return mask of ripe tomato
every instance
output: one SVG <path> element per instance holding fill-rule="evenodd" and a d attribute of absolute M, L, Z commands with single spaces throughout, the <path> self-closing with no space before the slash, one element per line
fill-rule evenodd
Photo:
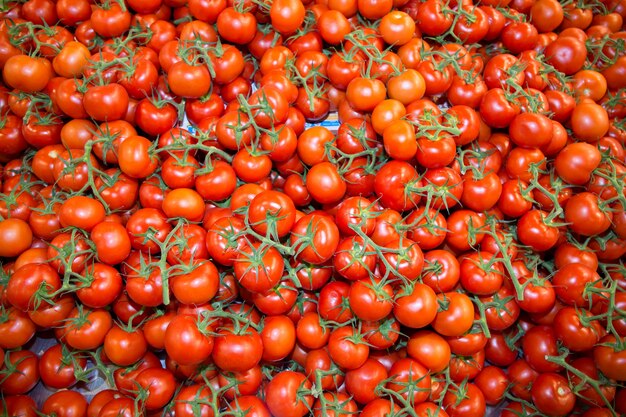
<path fill-rule="evenodd" d="M 239 334 L 234 332 L 234 329 L 225 328 L 219 331 L 215 337 L 215 343 L 212 355 L 213 360 L 218 367 L 224 371 L 231 372 L 243 372 L 252 368 L 258 364 L 262 358 L 263 354 L 263 349 L 262 338 L 254 329 L 250 328 L 244 330 Z M 244 352 L 244 357 L 235 357 L 234 352 Z"/>
<path fill-rule="evenodd" d="M 202 363 L 208 358 L 212 351 L 214 346 L 214 338 L 205 333 L 212 330 L 209 328 L 205 330 L 199 327 L 201 324 L 198 319 L 188 315 L 178 315 L 172 319 L 167 328 L 164 339 L 164 346 L 167 353 L 176 363 L 183 365 L 194 365 Z"/>
<path fill-rule="evenodd" d="M 621 348 L 618 344 L 618 340 L 613 335 L 607 335 L 601 339 L 599 343 L 593 350 L 593 357 L 598 368 L 606 377 L 620 381 L 624 381 L 624 367 L 626 364 L 626 351 Z"/>
<path fill-rule="evenodd" d="M 548 415 L 557 417 L 567 415 L 573 410 L 576 400 L 574 393 L 570 390 L 569 382 L 566 378 L 558 374 L 552 373 L 541 373 L 533 383 L 531 391 L 532 401 L 539 411 Z"/>
<path fill-rule="evenodd" d="M 211 393 L 208 387 L 204 387 L 200 385 L 195 384 L 193 385 L 185 386 L 178 392 L 174 398 L 174 404 L 173 408 L 175 415 L 183 417 L 213 417 L 214 413 L 213 408 L 208 404 L 203 403 L 205 398 L 210 398 Z"/>
<path fill-rule="evenodd" d="M 586 142 L 595 142 L 607 134 L 609 127 L 609 119 L 606 110 L 600 105 L 593 103 L 584 102 L 575 107 L 571 115 L 571 123 L 574 134 L 577 138 Z"/>
<path fill-rule="evenodd" d="M 346 390 L 358 404 L 367 404 L 380 396 L 376 393 L 376 386 L 382 383 L 388 376 L 387 371 L 384 366 L 374 359 L 369 358 L 361 367 L 346 372 L 345 381 Z"/>
<path fill-rule="evenodd" d="M 305 9 L 301 1 L 297 0 L 279 0 L 271 4 L 270 11 L 270 17 L 272 25 L 276 31 L 282 34 L 290 34 L 296 31 L 300 27 L 304 20 L 305 16 Z"/>
<path fill-rule="evenodd" d="M 171 91 L 176 95 L 187 98 L 198 98 L 203 96 L 208 93 L 211 88 L 211 79 L 209 71 L 206 66 L 198 65 L 190 65 L 183 61 L 180 61 L 173 64 L 168 71 L 168 81 Z"/>
<path fill-rule="evenodd" d="M 26 313 L 14 308 L 9 308 L 1 312 L 0 336 L 2 336 L 2 340 L 0 343 L 0 348 L 7 349 L 13 349 L 21 347 L 30 341 L 35 334 L 35 325 Z"/>
<path fill-rule="evenodd" d="M 22 220 L 12 218 L 0 221 L 0 239 L 4 243 L 0 249 L 0 256 L 5 257 L 16 257 L 30 247 L 33 236 L 33 232 L 29 226 L 29 224 Z"/>
<path fill-rule="evenodd" d="M 60 335 L 66 343 L 74 349 L 87 350 L 95 349 L 103 344 L 106 334 L 113 325 L 111 315 L 108 311 L 101 309 L 83 309 L 74 308 L 69 314 L 65 327 L 58 330 Z"/>
<path fill-rule="evenodd" d="M 122 172 L 132 178 L 145 178 L 151 175 L 158 167 L 158 159 L 152 155 L 150 151 L 152 143 L 146 138 L 139 136 L 131 136 L 123 141 L 119 146 L 118 155 L 119 165 Z"/>
<path fill-rule="evenodd" d="M 464 294 L 453 292 L 443 293 L 438 295 L 439 302 L 441 306 L 432 324 L 433 328 L 439 333 L 446 336 L 458 336 L 463 334 L 471 328 L 473 324 L 474 314 L 474 307 L 469 297 Z"/>
<path fill-rule="evenodd" d="M 450 346 L 443 337 L 436 333 L 428 330 L 423 330 L 415 333 L 411 336 L 407 345 L 407 352 L 409 356 L 415 359 L 428 368 L 433 373 L 439 372 L 445 369 L 449 364 L 451 355 Z"/>
<path fill-rule="evenodd" d="M 61 282 L 58 274 L 52 267 L 46 264 L 26 264 L 14 272 L 11 276 L 6 287 L 6 298 L 13 306 L 23 311 L 32 310 L 36 309 L 45 299 L 47 295 L 56 291 L 61 288 Z"/>
<path fill-rule="evenodd" d="M 47 349 L 41 357 L 38 365 L 39 369 L 39 373 L 42 381 L 47 386 L 54 389 L 69 388 L 77 382 L 76 375 L 80 375 L 85 369 L 87 362 L 86 358 L 68 351 L 62 344 L 56 344 Z"/>
<path fill-rule="evenodd" d="M 41 408 L 41 412 L 50 415 L 54 414 L 60 417 L 69 417 L 79 415 L 86 415 L 88 403 L 83 394 L 76 391 L 67 390 L 65 391 L 59 391 L 52 394 L 46 399 Z"/>
<path fill-rule="evenodd" d="M 346 97 L 351 106 L 358 111 L 371 111 L 380 103 L 385 99 L 386 90 L 385 85 L 381 80 L 357 77 L 348 84 L 346 92 Z"/>
<path fill-rule="evenodd" d="M 299 395 L 300 388 L 309 389 L 312 385 L 303 374 L 292 371 L 282 371 L 273 377 L 266 387 L 266 394 L 265 401 L 269 410 L 273 416 L 280 417 L 301 417 L 307 414 L 312 406 L 314 401 L 313 395 Z"/>
<path fill-rule="evenodd" d="M 6 395 L 18 395 L 25 394 L 31 390 L 37 383 L 40 377 L 38 367 L 39 359 L 35 354 L 27 350 L 7 351 L 3 367 L 0 369 L 0 373 L 3 377 L 0 383 L 0 390 Z"/>
<path fill-rule="evenodd" d="M 338 202 L 345 194 L 347 187 L 345 182 L 335 165 L 329 162 L 322 162 L 314 165 L 308 172 L 305 181 L 307 189 L 312 197 L 318 202 L 324 204 L 330 204 Z"/>
<path fill-rule="evenodd" d="M 291 238 L 294 243 L 296 255 L 302 261 L 317 265 L 322 264 L 331 259 L 334 254 L 339 242 L 339 230 L 336 224 L 328 217 L 312 213 L 304 216 L 297 221 L 291 230 Z"/>
<path fill-rule="evenodd" d="M 330 335 L 328 343 L 328 350 L 332 359 L 337 365 L 346 369 L 356 369 L 363 365 L 367 359 L 369 352 L 369 347 L 360 339 L 360 335 L 353 329 L 349 327 L 341 327 L 334 330 Z"/>
<path fill-rule="evenodd" d="M 48 60 L 41 58 L 37 58 L 24 55 L 16 55 L 11 57 L 5 62 L 3 70 L 3 79 L 8 85 L 21 91 L 30 93 L 40 91 L 44 89 L 52 77 L 52 66 Z"/>
<path fill-rule="evenodd" d="M 474 383 L 468 383 L 459 387 L 452 387 L 445 395 L 443 399 L 443 404 L 450 417 L 470 416 L 474 416 L 476 417 L 485 415 L 486 407 L 485 398 L 481 390 Z"/>

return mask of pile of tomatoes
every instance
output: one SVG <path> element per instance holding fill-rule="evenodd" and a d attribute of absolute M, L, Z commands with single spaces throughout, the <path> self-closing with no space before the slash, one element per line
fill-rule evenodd
<path fill-rule="evenodd" d="M 318 416 L 480 417 L 485 416 L 604 417 L 626 415 L 626 65 L 626 0 L 7 0 L 0 11 L 0 391 L 3 416 L 109 417 Z M 106 381 L 107 390 L 85 393 L 95 374 Z M 32 398 L 35 386 L 51 393 L 47 398 Z"/>

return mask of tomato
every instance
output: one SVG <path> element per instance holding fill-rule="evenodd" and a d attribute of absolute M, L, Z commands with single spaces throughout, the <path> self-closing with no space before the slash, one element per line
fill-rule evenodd
<path fill-rule="evenodd" d="M 255 121 L 260 127 L 265 128 L 280 125 L 286 121 L 289 104 L 279 90 L 268 86 L 264 86 L 252 94 L 248 101 L 249 105 L 253 107 L 252 115 Z"/>
<path fill-rule="evenodd" d="M 425 284 L 417 283 L 412 283 L 405 286 L 396 299 L 393 309 L 393 314 L 400 323 L 411 328 L 422 328 L 433 322 L 437 314 L 437 301 L 435 292 L 430 287 Z"/>
<path fill-rule="evenodd" d="M 424 257 L 425 261 L 425 273 L 422 278 L 422 282 L 427 285 L 438 293 L 448 292 L 454 289 L 460 278 L 460 265 L 455 255 L 448 251 L 444 250 L 433 250 L 425 253 Z"/>
<path fill-rule="evenodd" d="M 449 14 L 444 12 L 444 3 L 439 0 L 428 0 L 419 6 L 417 14 L 417 21 L 419 24 L 419 29 L 424 33 L 431 36 L 439 36 L 446 32 L 453 25 L 453 18 Z"/>
<path fill-rule="evenodd" d="M 552 138 L 553 132 L 552 124 L 549 118 L 540 114 L 526 113 L 522 113 L 515 117 L 509 127 L 509 133 L 511 140 L 519 146 L 528 147 L 541 147 L 548 144 Z"/>
<path fill-rule="evenodd" d="M 177 315 L 170 323 L 165 333 L 164 344 L 167 354 L 178 363 L 182 365 L 193 365 L 202 363 L 208 358 L 212 351 L 214 346 L 214 338 L 206 333 L 204 329 L 199 328 L 199 323 L 194 317 L 186 315 Z"/>
<path fill-rule="evenodd" d="M 381 203 L 386 207 L 399 211 L 403 211 L 416 207 L 421 198 L 417 192 L 412 189 L 421 186 L 421 181 L 418 177 L 416 170 L 407 162 L 399 161 L 391 161 L 387 163 L 377 172 L 375 180 L 375 190 L 380 199 Z"/>
<path fill-rule="evenodd" d="M 569 349 L 576 351 L 583 351 L 590 350 L 598 341 L 601 335 L 600 325 L 596 322 L 590 321 L 588 325 L 584 320 L 592 314 L 585 310 L 576 311 L 573 307 L 564 307 L 555 315 L 553 325 L 557 338 Z"/>
<path fill-rule="evenodd" d="M 304 216 L 297 221 L 291 230 L 291 238 L 294 244 L 296 255 L 302 261 L 313 264 L 322 264 L 331 259 L 339 243 L 339 230 L 336 224 L 330 219 L 324 216 L 311 213 Z"/>
<path fill-rule="evenodd" d="M 149 136 L 155 136 L 164 134 L 174 126 L 178 117 L 178 113 L 173 104 L 153 101 L 146 98 L 138 102 L 136 110 L 134 120 L 138 127 L 142 130 Z"/>
<path fill-rule="evenodd" d="M 21 91 L 28 92 L 36 92 L 44 89 L 52 77 L 52 66 L 49 61 L 42 58 L 35 58 L 24 55 L 17 55 L 8 59 L 5 64 L 3 70 L 3 79 L 8 85 Z"/>
<path fill-rule="evenodd" d="M 145 251 L 149 253 L 157 253 L 161 250 L 159 244 L 163 242 L 171 230 L 171 227 L 162 211 L 150 208 L 147 208 L 138 210 L 129 217 L 126 226 L 126 230 L 130 238 L 132 247 L 135 249 Z M 150 238 L 146 239 L 146 233 L 149 233 Z"/>
<path fill-rule="evenodd" d="M 554 373 L 544 373 L 539 375 L 533 383 L 531 391 L 532 397 L 532 401 L 539 411 L 549 416 L 567 416 L 573 409 L 576 401 L 574 393 L 570 390 L 569 381 L 564 377 Z"/>
<path fill-rule="evenodd" d="M 371 246 L 365 243 L 361 237 L 356 236 L 352 238 L 346 238 L 340 241 L 333 258 L 333 265 L 338 274 L 349 280 L 354 281 L 368 277 L 373 270 L 376 264 L 376 257 Z"/>
<path fill-rule="evenodd" d="M 522 348 L 527 362 L 532 368 L 539 372 L 555 372 L 561 369 L 559 365 L 549 361 L 546 357 L 558 355 L 557 339 L 553 329 L 548 326 L 535 326 L 527 331 L 522 340 Z"/>
<path fill-rule="evenodd" d="M 279 0 L 278 2 L 273 2 L 270 8 L 270 15 L 271 23 L 275 30 L 283 34 L 290 34 L 296 31 L 300 27 L 304 20 L 305 16 L 305 9 L 302 3 L 297 0 Z"/>
<path fill-rule="evenodd" d="M 406 108 L 400 101 L 388 99 L 379 103 L 372 111 L 372 126 L 377 133 L 382 134 L 385 128 L 395 121 L 398 120 L 406 114 Z"/>
<path fill-rule="evenodd" d="M 409 356 L 428 368 L 432 373 L 440 372 L 449 366 L 450 358 L 450 346 L 443 337 L 436 333 L 428 330 L 421 330 L 412 335 L 407 345 L 407 352 Z"/>
<path fill-rule="evenodd" d="M 612 401 L 615 396 L 616 388 L 608 384 L 599 384 L 599 390 L 597 391 L 587 383 L 582 380 L 581 376 L 586 376 L 597 381 L 600 380 L 598 370 L 594 362 L 593 358 L 586 357 L 576 359 L 571 362 L 573 368 L 567 375 L 575 385 L 583 384 L 583 389 L 581 389 L 581 398 L 584 403 L 591 405 L 595 407 L 599 407 L 605 404 L 604 399 Z"/>
<path fill-rule="evenodd" d="M 125 227 L 118 223 L 103 221 L 92 228 L 90 236 L 96 248 L 98 256 L 98 260 L 108 265 L 115 265 L 120 263 L 126 259 L 130 253 L 131 249 L 131 242 Z"/>
<path fill-rule="evenodd" d="M 113 121 L 123 119 L 127 111 L 129 100 L 128 92 L 119 84 L 109 84 L 107 85 L 89 87 L 84 95 L 83 104 L 86 112 L 89 116 L 98 121 Z"/>
<path fill-rule="evenodd" d="M 291 371 L 282 371 L 273 377 L 266 387 L 266 392 L 265 401 L 269 410 L 273 416 L 280 417 L 302 417 L 308 413 L 313 404 L 314 398 L 310 395 L 301 396 L 298 391 L 302 388 L 309 389 L 311 384 L 302 373 Z"/>
<path fill-rule="evenodd" d="M 435 415 L 442 417 L 447 417 L 449 416 L 444 409 L 432 402 L 428 401 L 417 405 L 414 408 L 415 413 L 416 411 L 418 417 L 425 417 Z"/>
<path fill-rule="evenodd" d="M 385 150 L 390 157 L 397 160 L 411 160 L 415 155 L 418 150 L 418 144 L 415 138 L 415 129 L 409 122 L 402 120 L 397 120 L 388 125 L 384 130 L 383 135 L 383 141 Z"/>
<path fill-rule="evenodd" d="M 328 344 L 328 350 L 332 359 L 337 365 L 346 369 L 356 369 L 363 365 L 367 359 L 369 352 L 369 346 L 363 342 L 355 332 L 355 330 L 349 327 L 341 327 L 331 332 Z"/>
<path fill-rule="evenodd" d="M 394 363 L 389 372 L 390 379 L 387 383 L 387 388 L 391 390 L 395 391 L 411 402 L 411 404 L 419 404 L 427 400 L 430 394 L 431 386 L 431 380 L 428 370 L 416 360 L 409 358 L 405 358 L 399 360 Z M 415 384 L 415 386 L 407 387 L 407 384 Z"/>
<path fill-rule="evenodd" d="M 320 324 L 319 317 L 316 312 L 309 312 L 304 314 L 297 324 L 296 333 L 297 341 L 305 347 L 311 349 L 318 349 L 326 345 L 331 332 Z"/>
<path fill-rule="evenodd" d="M 86 415 L 88 403 L 84 396 L 80 393 L 75 391 L 59 391 L 50 395 L 42 405 L 41 412 L 49 415 L 53 414 L 62 417 L 67 417 L 81 415 Z"/>
<path fill-rule="evenodd" d="M 119 366 L 128 366 L 133 364 L 143 357 L 147 350 L 147 343 L 142 331 L 138 329 L 133 331 L 129 331 L 119 326 L 113 326 L 107 333 L 104 340 L 104 352 L 109 360 Z"/>
<path fill-rule="evenodd" d="M 244 288 L 254 292 L 262 293 L 267 291 L 274 287 L 281 279 L 284 267 L 284 261 L 280 253 L 273 247 L 267 247 L 261 244 L 254 244 L 252 245 L 246 245 L 239 254 L 234 263 L 235 276 Z"/>
<path fill-rule="evenodd" d="M 86 279 L 79 287 L 76 294 L 80 301 L 85 305 L 92 308 L 103 308 L 115 301 L 122 291 L 123 287 L 122 278 L 119 272 L 114 267 L 100 263 L 93 263 L 85 268 L 82 273 Z"/>
<path fill-rule="evenodd" d="M 78 354 L 69 353 L 64 346 L 60 344 L 56 344 L 47 349 L 41 357 L 38 366 L 40 376 L 42 381 L 46 386 L 56 389 L 68 388 L 77 383 L 76 375 L 81 376 L 85 369 L 87 362 L 86 358 Z"/>
<path fill-rule="evenodd" d="M 213 360 L 218 367 L 224 371 L 237 372 L 247 371 L 257 365 L 261 359 L 263 354 L 263 346 L 261 337 L 254 329 L 246 329 L 240 334 L 234 333 L 234 329 L 224 329 L 219 331 L 215 338 L 215 343 L 212 355 Z M 233 356 L 233 352 L 242 352 L 246 355 L 242 358 L 237 358 Z"/>
<path fill-rule="evenodd" d="M 217 160 L 213 162 L 211 167 L 205 167 L 207 172 L 197 175 L 195 179 L 195 187 L 197 192 L 206 200 L 221 201 L 227 198 L 232 194 L 236 187 L 236 176 L 235 172 L 231 166 L 225 162 Z"/>
<path fill-rule="evenodd" d="M 211 79 L 209 71 L 205 66 L 190 65 L 183 61 L 180 61 L 173 64 L 168 71 L 168 81 L 172 92 L 179 96 L 187 98 L 196 98 L 201 97 L 208 93 L 211 87 Z"/>
<path fill-rule="evenodd" d="M 105 217 L 105 207 L 97 200 L 89 197 L 79 196 L 68 198 L 61 206 L 59 212 L 59 218 L 60 222 L 63 227 L 77 227 L 90 232 L 95 226 L 103 221 Z"/>
<path fill-rule="evenodd" d="M 263 355 L 263 359 L 267 361 L 277 361 L 285 358 L 294 348 L 296 337 L 296 330 L 292 321 L 287 316 L 279 315 L 267 317 L 261 334 L 264 348 Z"/>
<path fill-rule="evenodd" d="M 416 25 L 413 19 L 407 13 L 399 11 L 392 11 L 384 16 L 381 20 L 379 28 L 381 35 L 387 44 L 400 45 L 404 45 L 412 39 L 414 34 Z"/>
<path fill-rule="evenodd" d="M 381 80 L 357 77 L 348 84 L 346 91 L 346 97 L 352 107 L 358 111 L 371 111 L 381 102 L 385 99 L 386 91 L 384 83 Z"/>
<path fill-rule="evenodd" d="M 24 395 L 5 395 L 4 398 L 4 405 L 3 409 L 7 415 L 11 416 L 28 417 L 37 417 L 37 406 L 34 400 L 30 396 Z"/>
<path fill-rule="evenodd" d="M 122 397 L 118 398 L 115 398 L 111 400 L 101 408 L 98 417 L 112 417 L 116 416 L 121 417 L 127 417 L 139 415 L 140 416 L 144 416 L 143 412 L 139 412 L 138 407 L 135 403 L 134 400 L 128 397 Z"/>
<path fill-rule="evenodd" d="M 55 56 L 53 60 L 53 66 L 54 70 L 57 74 L 66 78 L 70 78 L 82 75 L 83 70 L 91 56 L 88 48 L 80 42 L 70 41 L 63 46 L 58 55 Z"/>
<path fill-rule="evenodd" d="M 356 281 L 351 284 L 349 299 L 351 308 L 356 317 L 366 321 L 377 321 L 382 319 L 390 313 L 393 307 L 392 305 L 393 291 L 391 285 L 385 283 L 379 280 L 367 279 Z"/>
<path fill-rule="evenodd" d="M 124 6 L 124 8 L 118 4 L 108 5 L 108 8 L 100 7 L 96 7 L 92 12 L 91 17 L 91 21 L 94 31 L 99 35 L 106 38 L 118 36 L 122 34 L 129 29 L 131 22 L 131 14 Z"/>
<path fill-rule="evenodd" d="M 70 313 L 68 317 L 66 327 L 58 330 L 65 342 L 70 346 L 76 349 L 88 350 L 97 348 L 103 344 L 106 334 L 113 325 L 111 316 L 108 311 L 101 309 L 82 309 L 74 308 Z"/>
<path fill-rule="evenodd" d="M 329 162 L 322 162 L 314 165 L 308 172 L 306 178 L 306 187 L 312 197 L 321 204 L 330 204 L 338 202 L 345 194 L 347 188 L 345 180 L 341 176 L 336 166 Z"/>
<path fill-rule="evenodd" d="M 248 208 L 248 220 L 254 230 L 264 236 L 281 237 L 289 233 L 295 222 L 295 207 L 291 199 L 286 195 L 282 193 L 270 190 L 262 192 L 253 198 Z"/>
<path fill-rule="evenodd" d="M 194 222 L 200 221 L 203 218 L 205 209 L 204 201 L 201 195 L 192 189 L 186 188 L 177 188 L 166 195 L 163 201 L 162 209 L 165 215 L 169 218 L 183 218 L 189 221 Z"/>
<path fill-rule="evenodd" d="M 318 29 L 322 37 L 328 43 L 337 45 L 342 42 L 345 36 L 349 34 L 351 30 L 349 21 L 342 13 L 336 10 L 326 10 L 319 16 L 318 23 Z"/>
<path fill-rule="evenodd" d="M 158 368 L 148 368 L 139 373 L 136 378 L 136 384 L 142 389 L 146 390 L 147 395 L 143 402 L 143 406 L 148 410 L 154 410 L 159 409 L 166 405 L 170 401 L 174 394 L 176 389 L 176 382 L 173 375 L 169 370 Z"/>
<path fill-rule="evenodd" d="M 539 210 L 530 210 L 521 217 L 518 222 L 518 237 L 521 243 L 530 246 L 537 251 L 545 251 L 550 249 L 556 245 L 559 237 L 559 233 L 556 227 L 546 224 L 545 220 L 547 216 L 546 212 Z"/>
<path fill-rule="evenodd" d="M 625 358 L 626 356 L 625 351 L 617 345 L 618 341 L 613 335 L 607 335 L 601 339 L 599 344 L 593 349 L 593 356 L 597 367 L 603 374 L 609 378 L 621 381 L 624 379 L 623 373 L 626 362 Z"/>
<path fill-rule="evenodd" d="M 481 371 L 475 379 L 474 382 L 484 395 L 486 404 L 491 405 L 496 405 L 501 402 L 508 387 L 509 383 L 507 375 L 502 369 L 495 366 L 487 366 Z"/>
<path fill-rule="evenodd" d="M 377 385 L 383 382 L 388 377 L 387 372 L 383 365 L 377 361 L 370 358 L 359 368 L 350 370 L 346 372 L 345 381 L 346 390 L 358 404 L 367 404 L 380 396 L 376 392 Z"/>
<path fill-rule="evenodd" d="M 547 46 L 544 52 L 547 62 L 558 70 L 568 75 L 572 75 L 581 69 L 585 62 L 586 58 L 586 51 L 585 44 L 581 41 L 572 37 L 559 37 Z"/>
<path fill-rule="evenodd" d="M 58 297 L 52 305 L 46 304 L 36 310 L 28 312 L 29 318 L 38 326 L 42 328 L 55 328 L 61 326 L 65 320 L 66 320 L 75 304 L 72 297 L 66 295 Z"/>
<path fill-rule="evenodd" d="M 0 137 L 2 140 L 0 150 L 7 153 L 7 155 L 12 155 L 17 154 L 24 150 L 28 145 L 23 136 L 22 129 L 23 124 L 21 119 L 8 113 L 0 126 Z"/>
<path fill-rule="evenodd" d="M 439 310 L 432 324 L 433 328 L 439 333 L 446 336 L 458 336 L 463 334 L 472 327 L 474 315 L 474 307 L 470 299 L 467 295 L 453 292 L 439 294 L 438 298 L 440 305 Z"/>
<path fill-rule="evenodd" d="M 543 33 L 555 30 L 563 20 L 564 13 L 562 7 L 559 2 L 552 0 L 542 0 L 537 2 L 531 7 L 530 12 L 531 20 L 537 29 Z"/>
<path fill-rule="evenodd" d="M 479 243 L 483 240 L 485 235 L 479 231 L 484 225 L 484 220 L 475 212 L 468 210 L 458 210 L 451 214 L 447 219 L 448 227 L 448 232 L 446 236 L 446 243 L 458 251 L 466 251 L 471 249 L 474 245 Z"/>
<path fill-rule="evenodd" d="M 48 294 L 53 293 L 58 290 L 61 286 L 60 278 L 56 271 L 50 266 L 46 264 L 27 264 L 15 271 L 10 278 L 6 290 L 6 296 L 8 301 L 15 307 L 24 311 L 35 309 L 43 302 Z"/>
<path fill-rule="evenodd" d="M 0 373 L 3 377 L 0 383 L 0 390 L 6 395 L 18 395 L 25 394 L 31 390 L 39 381 L 38 358 L 35 354 L 27 350 L 19 350 L 15 351 L 7 352 L 3 366 L 0 370 Z"/>
<path fill-rule="evenodd" d="M 211 397 L 211 392 L 208 387 L 194 384 L 194 385 L 185 386 L 178 392 L 174 398 L 174 404 L 173 408 L 175 415 L 183 417 L 191 417 L 195 416 L 200 417 L 213 417 L 215 414 L 213 409 L 209 404 L 205 404 L 203 400 Z"/>
<path fill-rule="evenodd" d="M 347 394 L 341 393 L 335 393 L 323 392 L 323 402 L 319 397 L 315 402 L 313 410 L 313 415 L 316 417 L 326 416 L 333 417 L 337 417 L 341 415 L 356 415 L 358 412 L 358 408 L 356 402 L 350 398 Z"/>
<path fill-rule="evenodd" d="M 470 293 L 480 295 L 489 295 L 498 291 L 502 285 L 504 272 L 500 264 L 493 262 L 493 255 L 486 252 L 474 252 L 469 254 L 463 255 L 460 261 L 460 282 L 464 289 Z"/>
<path fill-rule="evenodd" d="M 591 236 L 601 234 L 610 227 L 612 218 L 612 213 L 603 211 L 599 206 L 599 198 L 592 193 L 584 192 L 574 196 L 567 201 L 565 208 L 565 220 L 570 223 L 569 228 L 574 232 L 586 236 Z"/>
<path fill-rule="evenodd" d="M 20 348 L 31 340 L 35 334 L 36 329 L 34 324 L 26 313 L 14 308 L 10 308 L 1 311 L 0 320 L 0 335 L 2 336 L 2 340 L 0 343 L 0 348 L 7 349 L 13 349 Z"/>
<path fill-rule="evenodd" d="M 494 128 L 503 128 L 509 126 L 512 121 L 521 111 L 519 107 L 516 103 L 510 101 L 506 98 L 504 90 L 500 88 L 493 88 L 486 93 L 483 98 L 480 105 L 480 113 L 487 125 Z"/>
<path fill-rule="evenodd" d="M 557 270 L 552 280 L 558 298 L 566 304 L 571 305 L 585 306 L 592 300 L 597 300 L 600 295 L 589 291 L 592 287 L 601 287 L 601 281 L 599 276 L 596 271 L 580 263 L 575 263 L 571 264 L 567 264 Z"/>
<path fill-rule="evenodd" d="M 449 416 L 453 417 L 458 416 L 482 416 L 485 414 L 486 408 L 485 398 L 481 390 L 474 383 L 468 383 L 459 387 L 452 387 L 445 395 L 443 399 L 443 404 Z"/>
<path fill-rule="evenodd" d="M 139 136 L 131 136 L 123 141 L 119 146 L 118 155 L 120 169 L 125 174 L 132 178 L 145 178 L 151 175 L 158 167 L 158 159 L 150 153 L 152 143 L 146 138 Z"/>
<path fill-rule="evenodd" d="M 33 232 L 29 226 L 29 224 L 22 220 L 12 218 L 0 221 L 0 240 L 6 243 L 0 249 L 0 256 L 5 257 L 16 257 L 30 247 L 33 237 Z"/>

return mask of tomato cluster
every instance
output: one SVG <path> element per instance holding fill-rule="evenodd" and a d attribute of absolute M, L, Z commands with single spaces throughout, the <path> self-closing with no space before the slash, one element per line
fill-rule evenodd
<path fill-rule="evenodd" d="M 626 0 L 29 0 L 4 2 L 0 14 L 0 386 L 3 416 L 109 417 L 318 416 L 564 416 L 602 417 L 626 415 L 626 102 Z M 98 372 L 110 388 L 86 396 L 84 386 Z M 47 398 L 30 398 L 37 383 L 54 392 Z M 55 340 L 45 351 L 34 351 L 35 339 Z"/>

